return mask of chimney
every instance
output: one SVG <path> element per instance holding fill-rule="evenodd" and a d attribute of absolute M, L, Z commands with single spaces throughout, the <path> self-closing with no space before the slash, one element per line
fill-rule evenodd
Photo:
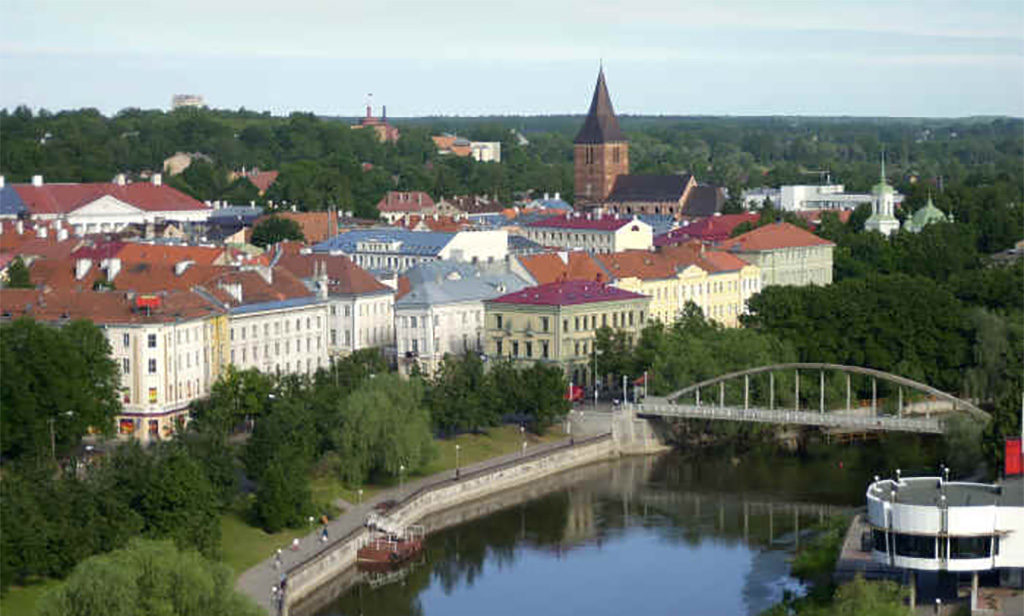
<path fill-rule="evenodd" d="M 559 200 L 560 198 L 560 193 L 556 191 L 554 195 L 554 200 Z"/>
<path fill-rule="evenodd" d="M 417 196 L 417 203 L 418 205 L 422 205 L 422 193 L 418 193 Z"/>
<path fill-rule="evenodd" d="M 91 267 L 92 263 L 91 259 L 82 258 L 76 260 L 75 267 L 75 276 L 76 280 L 81 280 L 88 272 Z"/>
<path fill-rule="evenodd" d="M 368 119 L 372 117 L 372 113 L 371 112 L 372 110 L 371 105 L 367 105 L 366 108 L 366 118 Z"/>
<path fill-rule="evenodd" d="M 39 225 L 36 229 L 37 238 L 42 239 L 46 239 L 48 235 L 48 228 L 44 225 Z"/>
<path fill-rule="evenodd" d="M 57 239 L 62 242 L 67 240 L 69 236 L 69 231 L 65 228 L 60 228 L 57 232 Z"/>
<path fill-rule="evenodd" d="M 18 235 L 22 235 L 24 232 L 24 222 L 20 219 L 16 221 L 15 226 L 16 231 Z"/>
<path fill-rule="evenodd" d="M 122 263 L 120 258 L 109 258 L 104 261 L 107 279 L 108 282 L 113 282 L 118 275 L 122 267 Z"/>
<path fill-rule="evenodd" d="M 384 121 L 386 122 L 387 117 L 386 110 L 386 106 L 385 104 L 382 108 L 382 121 Z"/>
<path fill-rule="evenodd" d="M 126 183 L 126 179 L 125 174 L 119 173 L 115 175 L 113 183 L 119 186 L 124 186 Z"/>
<path fill-rule="evenodd" d="M 33 175 L 32 178 L 32 186 L 39 187 L 43 185 L 43 176 L 41 175 Z"/>
<path fill-rule="evenodd" d="M 0 188 L 4 188 L 5 186 L 5 179 L 3 175 L 0 175 Z"/>
<path fill-rule="evenodd" d="M 162 173 L 154 173 L 151 177 L 151 183 L 155 186 L 162 186 Z"/>

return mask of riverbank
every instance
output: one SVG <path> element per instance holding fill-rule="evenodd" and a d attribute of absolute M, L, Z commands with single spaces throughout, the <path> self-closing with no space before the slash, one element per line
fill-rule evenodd
<path fill-rule="evenodd" d="M 430 477 L 408 482 L 398 488 L 382 492 L 346 511 L 328 525 L 329 543 L 320 543 L 317 531 L 301 539 L 296 550 L 286 550 L 280 568 L 276 567 L 272 556 L 240 575 L 235 586 L 267 610 L 271 608 L 271 588 L 280 582 L 283 573 L 288 578 L 288 604 L 292 603 L 355 563 L 355 553 L 365 530 L 362 523 L 376 505 L 388 501 L 396 501 L 389 514 L 396 526 L 413 524 L 426 515 L 486 496 L 558 472 L 627 453 L 642 453 L 666 450 L 651 432 L 647 422 L 626 413 L 577 412 L 570 415 L 568 428 L 571 438 L 530 448 L 523 452 L 494 458 L 481 463 L 462 467 L 459 479 L 449 470 Z"/>

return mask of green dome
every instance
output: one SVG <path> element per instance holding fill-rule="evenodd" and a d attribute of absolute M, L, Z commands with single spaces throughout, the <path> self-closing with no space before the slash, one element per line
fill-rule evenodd
<path fill-rule="evenodd" d="M 908 230 L 915 233 L 920 231 L 929 224 L 941 222 L 948 222 L 949 220 L 947 216 L 933 204 L 930 195 L 925 206 L 916 211 L 908 222 Z"/>

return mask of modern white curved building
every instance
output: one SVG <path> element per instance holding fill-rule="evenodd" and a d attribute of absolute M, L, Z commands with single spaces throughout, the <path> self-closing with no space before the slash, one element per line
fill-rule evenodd
<path fill-rule="evenodd" d="M 867 491 L 868 522 L 872 529 L 872 556 L 874 560 L 891 566 L 921 571 L 977 572 L 1000 568 L 1024 568 L 1024 482 L 1016 480 L 997 485 L 946 481 L 940 477 L 898 478 L 874 481 Z"/>

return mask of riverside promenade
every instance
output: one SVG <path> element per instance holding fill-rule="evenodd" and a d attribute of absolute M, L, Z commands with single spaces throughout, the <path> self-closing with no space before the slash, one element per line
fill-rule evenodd
<path fill-rule="evenodd" d="M 270 554 L 266 559 L 241 574 L 236 581 L 236 589 L 246 594 L 269 614 L 277 614 L 277 608 L 273 601 L 272 588 L 278 585 L 283 574 L 320 553 L 326 547 L 320 540 L 320 526 L 316 525 L 312 531 L 300 539 L 298 550 L 293 551 L 290 545 L 282 545 L 282 564 L 275 568 L 274 555 Z M 377 504 L 387 501 L 402 502 L 415 493 L 427 488 L 451 483 L 455 476 L 455 469 L 450 469 L 433 475 L 405 482 L 401 487 L 384 490 L 361 503 L 351 504 L 335 519 L 329 522 L 328 531 L 331 542 L 350 535 L 362 527 L 367 516 Z M 583 439 L 610 433 L 612 414 L 605 412 L 588 410 L 582 413 L 576 411 L 570 416 L 571 435 Z M 460 467 L 460 476 L 465 477 L 508 466 L 525 457 L 522 452 L 516 452 Z M 568 448 L 570 441 L 569 437 L 557 441 L 534 445 L 526 450 L 526 457 L 530 458 Z"/>

